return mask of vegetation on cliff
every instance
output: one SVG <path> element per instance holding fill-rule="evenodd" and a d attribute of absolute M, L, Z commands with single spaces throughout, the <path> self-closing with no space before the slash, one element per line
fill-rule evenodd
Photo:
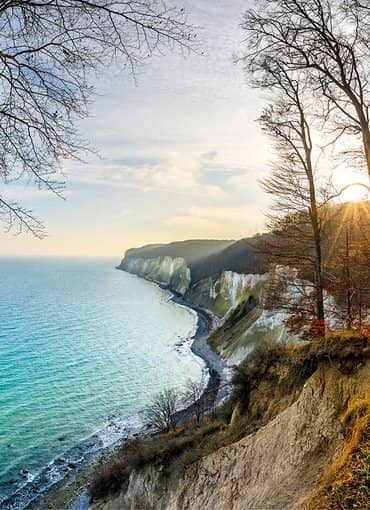
<path fill-rule="evenodd" d="M 148 245 L 138 248 L 133 248 L 126 251 L 125 256 L 119 267 L 124 269 L 125 263 L 128 260 L 132 258 L 141 258 L 148 259 L 168 256 L 172 258 L 176 258 L 180 257 L 184 259 L 188 265 L 196 261 L 218 253 L 235 242 L 231 240 L 209 240 L 204 239 L 200 240 L 194 240 L 178 241 L 166 244 L 154 244 Z"/>
<path fill-rule="evenodd" d="M 189 423 L 168 434 L 157 435 L 151 438 L 135 440 L 123 446 L 109 463 L 99 468 L 92 485 L 92 495 L 96 500 L 126 490 L 131 479 L 151 466 L 155 466 L 160 476 L 168 479 L 176 473 L 176 479 L 186 476 L 190 467 L 225 447 L 235 444 L 271 423 L 285 410 L 291 407 L 301 397 L 304 385 L 314 376 L 319 366 L 323 367 L 322 378 L 327 366 L 336 373 L 337 384 L 346 386 L 349 380 L 355 381 L 357 372 L 368 363 L 370 356 L 370 339 L 368 335 L 356 335 L 352 333 L 343 333 L 310 343 L 294 346 L 273 345 L 261 344 L 236 371 L 234 378 L 234 390 L 231 399 L 214 413 L 207 416 L 199 423 Z M 364 422 L 364 409 L 358 414 L 358 406 L 354 409 L 354 401 L 360 397 L 353 381 L 346 391 L 352 397 L 348 402 L 337 400 L 343 397 L 339 392 L 327 395 L 338 410 L 338 419 L 346 423 L 348 438 L 358 425 L 357 416 Z M 334 451 L 343 450 L 342 446 L 338 443 L 329 448 Z M 366 460 L 366 446 L 361 446 L 361 451 L 365 456 L 361 461 Z M 363 439 L 366 428 L 361 427 L 361 436 Z M 310 461 L 315 463 L 314 455 Z M 330 460 L 334 461 L 334 453 Z"/>

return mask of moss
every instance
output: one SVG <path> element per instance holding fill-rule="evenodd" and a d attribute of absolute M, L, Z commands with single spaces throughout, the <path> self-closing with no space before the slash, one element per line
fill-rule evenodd
<path fill-rule="evenodd" d="M 221 317 L 222 317 L 227 313 L 230 308 L 231 304 L 230 301 L 227 296 L 221 295 L 223 294 L 218 294 L 213 304 L 213 309 L 215 313 Z"/>

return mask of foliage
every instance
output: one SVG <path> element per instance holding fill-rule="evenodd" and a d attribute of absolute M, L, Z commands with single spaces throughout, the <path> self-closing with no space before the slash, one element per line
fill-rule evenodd
<path fill-rule="evenodd" d="M 285 227 L 273 233 L 270 239 L 261 241 L 257 248 L 263 258 L 271 263 L 270 269 L 263 294 L 263 302 L 266 307 L 273 309 L 285 309 L 288 313 L 286 324 L 289 330 L 298 336 L 307 339 L 320 336 L 324 328 L 327 333 L 335 326 L 357 329 L 365 328 L 370 307 L 370 202 L 364 201 L 359 203 L 333 204 L 325 206 L 325 213 L 322 217 L 322 279 L 325 290 L 324 294 L 325 322 L 319 321 L 315 315 L 315 288 L 313 284 L 311 257 L 312 244 L 303 238 L 298 244 L 295 229 L 295 222 L 292 226 L 287 218 Z"/>
<path fill-rule="evenodd" d="M 234 371 L 234 375 L 232 381 L 233 385 L 232 402 L 241 402 L 244 410 L 247 410 L 250 403 L 251 391 L 258 387 L 261 381 L 266 381 L 272 378 L 277 384 L 281 376 L 280 370 L 289 374 L 293 377 L 293 384 L 298 386 L 304 382 L 315 370 L 317 365 L 315 361 L 303 351 L 297 356 L 290 346 L 275 342 L 260 342 L 256 347 Z"/>
<path fill-rule="evenodd" d="M 343 332 L 329 333 L 325 337 L 294 345 L 285 345 L 281 343 L 275 343 L 261 342 L 234 371 L 232 401 L 242 403 L 244 410 L 247 410 L 250 403 L 251 392 L 260 385 L 261 381 L 273 381 L 274 385 L 281 384 L 286 380 L 286 391 L 291 386 L 300 387 L 316 369 L 319 362 L 327 362 L 328 360 L 344 373 L 350 372 L 370 356 L 370 336 L 363 332 L 345 331 Z"/>
<path fill-rule="evenodd" d="M 103 497 L 108 494 L 113 494 L 125 487 L 128 482 L 130 473 L 127 467 L 127 463 L 121 460 L 114 460 L 114 461 L 101 465 L 94 475 L 90 488 L 91 495 L 93 499 L 98 499 Z"/>
<path fill-rule="evenodd" d="M 324 249 L 325 257 L 325 285 L 328 291 L 334 296 L 339 308 L 333 311 L 347 328 L 360 329 L 366 326 L 366 317 L 370 308 L 370 201 L 364 201 L 357 204 L 346 204 L 330 208 L 328 212 L 328 218 L 325 230 L 326 241 Z"/>
<path fill-rule="evenodd" d="M 321 338 L 331 331 L 330 322 L 313 318 L 312 313 L 307 313 L 307 310 L 299 304 L 292 306 L 290 310 L 290 315 L 283 321 L 289 332 L 294 334 L 304 340 L 311 340 L 317 338 Z"/>
<path fill-rule="evenodd" d="M 233 244 L 235 241 L 225 240 L 189 240 L 172 242 L 167 244 L 152 245 L 148 245 L 137 248 L 132 248 L 126 251 L 124 260 L 122 261 L 121 266 L 124 266 L 124 262 L 131 259 L 140 258 L 148 259 L 155 258 L 161 258 L 168 256 L 174 259 L 180 257 L 185 259 L 187 265 L 196 264 L 197 261 L 205 259 L 211 256 L 217 256 L 226 248 Z"/>
<path fill-rule="evenodd" d="M 192 283 L 193 285 L 202 280 L 211 276 L 218 275 L 223 271 L 228 270 L 241 273 L 262 273 L 266 271 L 266 265 L 255 249 L 256 244 L 262 236 L 258 235 L 230 243 L 230 246 L 225 247 L 221 252 L 209 255 L 208 257 L 200 258 L 189 265 L 191 271 Z"/>

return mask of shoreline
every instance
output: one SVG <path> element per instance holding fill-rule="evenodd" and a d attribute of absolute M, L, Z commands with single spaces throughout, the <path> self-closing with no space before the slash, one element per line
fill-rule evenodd
<path fill-rule="evenodd" d="M 90 499 L 88 491 L 88 483 L 97 465 L 107 461 L 130 437 L 145 436 L 151 435 L 144 426 L 137 431 L 133 431 L 109 447 L 89 463 L 81 466 L 51 487 L 26 506 L 24 510 L 36 510 L 52 508 L 70 510 L 88 510 Z M 201 398 L 206 399 L 210 406 L 218 403 L 221 384 L 223 380 L 223 372 L 225 365 L 221 358 L 212 351 L 207 341 L 214 328 L 214 317 L 212 313 L 188 302 L 179 294 L 160 283 L 135 275 L 159 287 L 170 294 L 169 300 L 196 313 L 196 329 L 194 333 L 189 339 L 192 343 L 190 348 L 193 355 L 201 359 L 203 363 L 202 372 L 209 376 Z M 179 425 L 192 419 L 193 414 L 191 405 L 176 412 Z"/>
<path fill-rule="evenodd" d="M 156 282 L 154 282 L 172 294 L 171 300 L 181 306 L 183 306 L 194 311 L 197 317 L 197 325 L 195 333 L 191 338 L 192 342 L 191 346 L 191 350 L 194 355 L 203 360 L 207 372 L 209 377 L 200 399 L 206 401 L 208 406 L 211 408 L 219 403 L 219 399 L 220 391 L 223 380 L 223 374 L 225 366 L 223 361 L 209 346 L 208 339 L 214 330 L 214 316 L 210 311 L 189 303 L 182 296 L 167 288 L 160 285 Z M 176 412 L 179 425 L 191 420 L 193 416 L 192 405 Z"/>

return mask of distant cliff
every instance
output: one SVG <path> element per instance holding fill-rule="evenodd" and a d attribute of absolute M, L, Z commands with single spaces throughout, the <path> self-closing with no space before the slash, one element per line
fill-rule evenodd
<path fill-rule="evenodd" d="M 212 335 L 210 341 L 212 348 L 230 364 L 238 363 L 253 349 L 257 342 L 265 340 L 273 342 L 291 339 L 282 324 L 285 314 L 264 309 L 261 303 L 261 297 L 267 277 L 266 269 L 254 247 L 257 237 L 235 241 L 217 241 L 201 240 L 177 242 L 166 245 L 150 245 L 127 251 L 118 268 L 159 283 L 182 295 L 188 303 L 207 309 L 213 313 L 220 319 L 222 327 Z"/>
<path fill-rule="evenodd" d="M 149 280 L 168 286 L 168 288 L 180 294 L 184 295 L 190 287 L 191 281 L 191 266 L 202 260 L 219 253 L 234 243 L 234 241 L 226 240 L 193 240 L 187 241 L 175 242 L 163 245 L 149 245 L 142 247 L 127 250 L 118 268 L 143 277 Z"/>
<path fill-rule="evenodd" d="M 190 276 L 190 270 L 187 266 L 185 259 L 181 257 L 172 258 L 169 256 L 160 256 L 153 258 L 129 257 L 124 259 L 118 268 L 143 277 L 149 280 L 155 282 L 165 285 L 172 290 L 180 294 L 185 294 L 189 287 L 191 279 Z"/>
<path fill-rule="evenodd" d="M 254 247 L 257 238 L 253 237 L 237 241 L 223 240 L 191 240 L 159 245 L 148 245 L 127 250 L 118 268 L 146 277 L 151 280 L 166 284 L 171 288 L 171 279 L 180 266 L 190 270 L 189 287 L 206 278 L 214 278 L 220 276 L 222 272 L 227 271 L 242 274 L 263 274 L 266 269 Z M 170 264 L 178 259 L 182 259 L 182 263 L 176 262 L 175 267 Z M 174 285 L 178 282 L 175 278 Z M 177 290 L 174 286 L 172 290 Z"/>
<path fill-rule="evenodd" d="M 264 279 L 262 275 L 265 269 L 261 263 L 260 258 L 253 250 L 254 238 L 238 241 L 217 241 L 201 240 L 177 242 L 166 245 L 150 245 L 135 249 L 128 250 L 118 268 L 140 276 L 166 286 L 170 289 L 184 296 L 189 303 L 208 309 L 222 319 L 226 318 L 243 302 L 248 299 L 252 300 L 255 306 L 258 301 L 262 283 Z"/>

